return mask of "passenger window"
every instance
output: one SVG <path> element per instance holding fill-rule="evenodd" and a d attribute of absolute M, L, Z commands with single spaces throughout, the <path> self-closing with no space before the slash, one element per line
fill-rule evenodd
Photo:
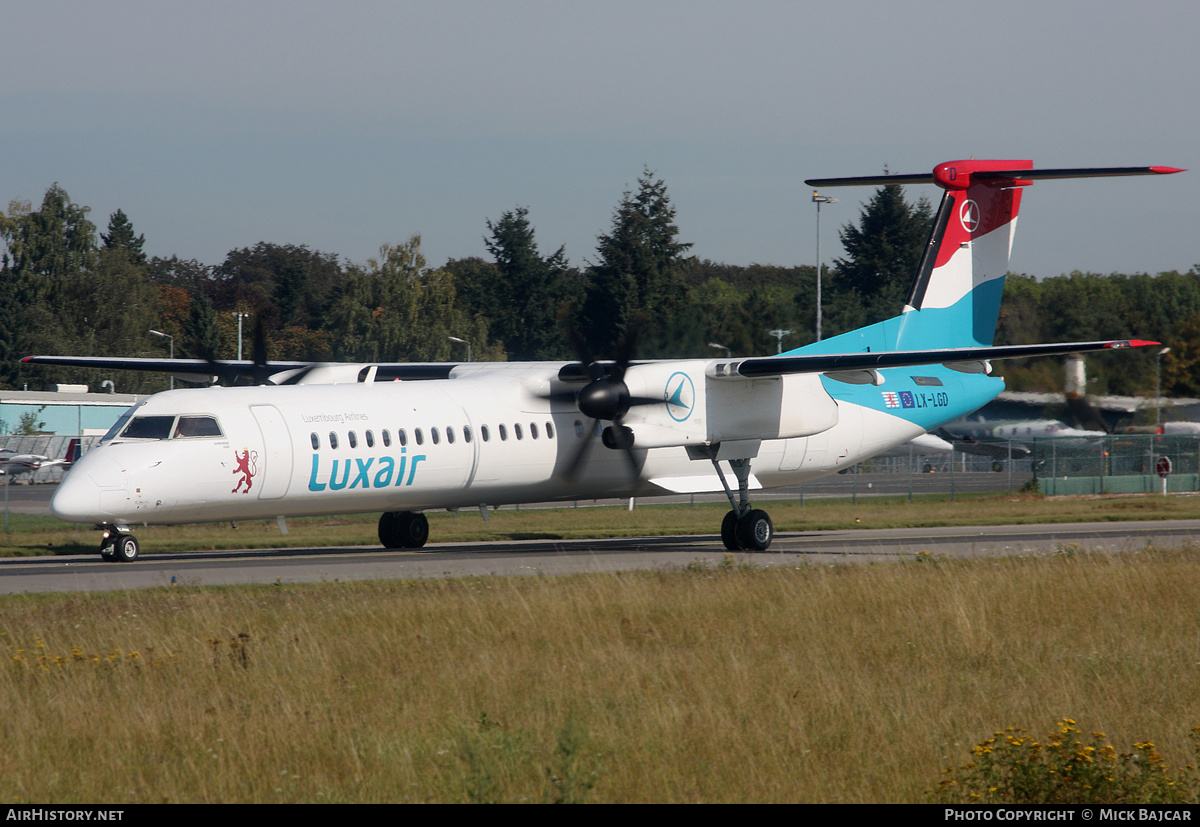
<path fill-rule="evenodd" d="M 382 431 L 382 442 L 385 447 L 390 447 L 391 443 L 391 439 L 390 432 L 386 429 Z"/>
<path fill-rule="evenodd" d="M 422 445 L 424 441 L 422 429 L 418 428 L 414 430 L 415 441 L 417 445 Z"/>
<path fill-rule="evenodd" d="M 338 449 L 338 440 L 336 432 L 329 432 L 329 441 L 331 449 Z"/>
<path fill-rule="evenodd" d="M 577 438 L 582 438 L 584 431 L 582 423 L 580 420 L 574 420 L 574 427 L 575 433 Z"/>
<path fill-rule="evenodd" d="M 318 436 L 314 431 L 310 436 L 312 446 L 313 450 L 319 450 L 320 446 L 320 441 Z"/>
<path fill-rule="evenodd" d="M 554 439 L 554 433 L 553 426 L 551 422 L 547 421 L 545 425 L 546 431 L 546 435 L 548 439 Z"/>
<path fill-rule="evenodd" d="M 453 444 L 455 441 L 455 436 L 454 432 L 453 427 L 447 425 L 446 432 L 446 436 L 448 444 Z"/>
<path fill-rule="evenodd" d="M 407 434 L 405 429 L 399 429 L 397 434 L 399 443 L 402 447 L 407 445 Z"/>
<path fill-rule="evenodd" d="M 372 431 L 369 430 L 365 432 L 365 440 L 367 448 L 374 447 L 375 442 L 374 435 Z"/>
<path fill-rule="evenodd" d="M 353 449 L 357 447 L 357 437 L 355 431 L 350 431 L 348 434 L 348 439 L 349 447 Z"/>
<path fill-rule="evenodd" d="M 488 426 L 486 424 L 481 426 L 481 435 L 484 442 L 488 442 L 490 439 L 490 434 Z"/>
<path fill-rule="evenodd" d="M 507 428 L 503 423 L 498 426 L 501 441 L 507 441 Z"/>
<path fill-rule="evenodd" d="M 174 431 L 174 438 L 221 437 L 222 432 L 215 418 L 210 416 L 180 416 Z"/>
<path fill-rule="evenodd" d="M 517 440 L 523 439 L 523 433 L 521 425 L 517 422 L 514 426 L 514 432 Z"/>
<path fill-rule="evenodd" d="M 436 445 L 440 443 L 440 438 L 439 429 L 436 427 L 431 428 L 431 433 L 432 443 Z"/>
<path fill-rule="evenodd" d="M 471 429 L 469 425 L 463 427 L 463 438 L 466 443 L 472 443 L 472 434 Z"/>
<path fill-rule="evenodd" d="M 538 439 L 538 429 L 536 423 L 530 423 L 530 434 L 533 439 Z"/>

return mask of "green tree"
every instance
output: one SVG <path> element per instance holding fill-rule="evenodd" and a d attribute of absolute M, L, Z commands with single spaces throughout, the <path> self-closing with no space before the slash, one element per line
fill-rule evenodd
<path fill-rule="evenodd" d="M 503 213 L 497 222 L 487 221 L 490 237 L 485 238 L 485 244 L 495 260 L 494 279 L 482 286 L 490 298 L 489 329 L 504 345 L 510 359 L 518 362 L 570 357 L 569 348 L 559 327 L 558 313 L 574 297 L 569 268 L 563 246 L 546 258 L 539 253 L 533 229 L 527 218 L 528 208 L 518 207 Z"/>
<path fill-rule="evenodd" d="M 125 250 L 135 264 L 142 265 L 147 263 L 147 258 L 143 250 L 145 239 L 144 235 L 135 235 L 132 224 L 122 210 L 119 209 L 110 216 L 107 234 L 102 234 L 103 248 L 109 250 Z"/>
<path fill-rule="evenodd" d="M 640 355 L 649 355 L 669 350 L 674 343 L 667 341 L 667 323 L 674 311 L 686 302 L 686 292 L 679 275 L 684 253 L 693 245 L 678 241 L 679 230 L 675 222 L 675 210 L 667 194 L 666 184 L 646 167 L 639 179 L 637 193 L 626 191 L 614 213 L 611 231 L 598 237 L 597 260 L 590 268 L 583 312 L 583 327 L 585 335 L 598 356 L 614 354 L 623 335 L 635 318 L 639 316 Z"/>
<path fill-rule="evenodd" d="M 343 269 L 336 255 L 310 250 L 307 246 L 283 245 L 260 242 L 253 247 L 230 251 L 224 263 L 215 270 L 209 292 L 217 311 L 243 310 L 266 314 L 264 320 L 271 331 L 288 326 L 311 326 L 323 317 L 332 299 L 335 288 L 343 276 Z"/>
<path fill-rule="evenodd" d="M 217 358 L 221 356 L 222 336 L 217 322 L 216 311 L 211 300 L 206 296 L 202 295 L 193 300 L 191 307 L 190 322 L 188 331 L 190 342 L 186 350 L 195 358 Z"/>
<path fill-rule="evenodd" d="M 353 361 L 448 361 L 454 355 L 449 337 L 456 336 L 471 342 L 475 360 L 503 359 L 503 350 L 489 343 L 487 325 L 481 316 L 469 316 L 457 303 L 453 276 L 444 269 L 429 269 L 420 248 L 420 236 L 415 236 L 403 245 L 382 245 L 379 258 L 369 259 L 366 266 L 351 266 L 330 311 L 326 329 L 331 334 L 336 358 Z"/>
<path fill-rule="evenodd" d="M 38 210 L 30 210 L 28 202 L 13 202 L 0 227 L 5 246 L 3 269 L 22 276 L 41 276 L 51 279 L 89 267 L 94 263 L 97 250 L 95 225 L 86 217 L 90 209 L 71 202 L 69 194 L 56 183 L 48 189 Z"/>
<path fill-rule="evenodd" d="M 840 238 L 847 257 L 835 260 L 835 273 L 829 286 L 834 294 L 832 304 L 836 307 L 839 299 L 859 304 L 865 312 L 861 323 L 873 323 L 900 313 L 932 230 L 933 214 L 929 202 L 922 197 L 914 206 L 907 202 L 899 185 L 881 186 L 861 211 L 858 226 L 847 224 L 841 229 Z"/>
<path fill-rule="evenodd" d="M 65 352 L 74 324 L 72 319 L 61 317 L 62 305 L 74 290 L 81 276 L 97 265 L 96 228 L 87 217 L 89 209 L 72 202 L 67 192 L 56 183 L 48 189 L 38 210 L 32 210 L 29 202 L 15 201 L 10 203 L 8 212 L 0 217 L 0 235 L 5 250 L 0 261 L 0 355 L 6 357 L 0 366 L 3 382 L 19 387 L 26 380 L 19 359 L 34 352 Z M 40 382 L 44 379 L 40 372 L 35 379 Z"/>

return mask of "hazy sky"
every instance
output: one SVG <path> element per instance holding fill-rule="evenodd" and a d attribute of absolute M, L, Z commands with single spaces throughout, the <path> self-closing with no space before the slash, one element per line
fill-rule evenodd
<path fill-rule="evenodd" d="M 151 253 L 220 263 L 229 250 L 262 241 L 301 244 L 359 262 L 419 232 L 429 263 L 485 253 L 486 220 L 525 205 L 544 252 L 564 245 L 573 265 L 590 258 L 624 190 L 648 167 L 667 182 L 683 239 L 699 257 L 731 263 L 815 264 L 815 214 L 805 177 L 929 171 L 938 162 L 966 157 L 1029 158 L 1044 167 L 1163 164 L 1196 170 L 1171 177 L 1037 183 L 1026 192 L 1011 268 L 1044 277 L 1076 269 L 1103 272 L 1182 270 L 1200 262 L 1200 135 L 1200 4 L 1193 2 L 836 2 L 453 2 L 109 2 L 6 3 L 0 42 L 0 207 L 17 198 L 37 202 L 57 180 L 102 228 L 117 207 L 127 212 Z M 836 229 L 854 218 L 871 189 L 829 191 L 842 202 L 821 212 L 825 259 L 841 254 Z"/>

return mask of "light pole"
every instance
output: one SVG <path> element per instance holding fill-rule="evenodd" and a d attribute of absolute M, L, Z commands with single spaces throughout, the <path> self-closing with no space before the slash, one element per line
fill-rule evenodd
<path fill-rule="evenodd" d="M 472 356 L 471 343 L 464 339 L 454 336 L 450 336 L 447 338 L 451 341 L 464 344 L 467 346 L 467 362 L 472 362 Z"/>
<path fill-rule="evenodd" d="M 777 329 L 769 331 L 770 335 L 777 337 L 777 355 L 781 353 L 781 346 L 782 338 L 794 332 L 795 331 L 789 330 Z"/>
<path fill-rule="evenodd" d="M 726 359 L 732 359 L 730 348 L 721 344 L 715 343 L 708 343 L 708 346 L 711 348 L 723 350 L 726 352 Z"/>
<path fill-rule="evenodd" d="M 169 358 L 173 360 L 174 358 L 173 341 L 173 336 L 156 330 L 150 329 L 149 333 L 157 337 L 169 339 L 170 354 Z M 174 376 L 172 373 L 169 380 L 170 384 L 169 386 L 172 391 L 174 388 Z"/>
<path fill-rule="evenodd" d="M 241 361 L 243 357 L 243 348 L 242 331 L 243 319 L 249 315 L 250 313 L 235 311 L 231 314 L 238 318 L 238 351 L 237 360 Z"/>
<path fill-rule="evenodd" d="M 820 195 L 814 190 L 812 200 L 817 206 L 816 234 L 817 254 L 816 308 L 816 340 L 821 342 L 822 336 L 822 266 L 820 250 L 820 217 L 822 204 L 833 204 L 839 202 L 834 198 Z"/>
<path fill-rule="evenodd" d="M 1162 356 L 1170 352 L 1171 348 L 1167 347 L 1162 349 L 1157 353 L 1156 360 L 1156 428 L 1161 428 L 1161 360 Z"/>

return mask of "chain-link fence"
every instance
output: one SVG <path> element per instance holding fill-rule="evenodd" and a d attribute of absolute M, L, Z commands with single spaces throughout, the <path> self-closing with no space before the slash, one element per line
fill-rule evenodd
<path fill-rule="evenodd" d="M 1163 481 L 1159 473 L 1160 463 L 1165 457 L 1169 462 L 1170 472 L 1166 479 L 1168 491 L 1200 491 L 1200 435 L 1131 435 L 1090 438 L 1059 438 L 1032 441 L 1033 467 L 1041 492 L 1048 494 L 1086 494 L 1155 492 L 1163 489 Z"/>
<path fill-rule="evenodd" d="M 0 437 L 0 462 L 12 455 L 27 455 L 45 457 L 54 460 L 65 458 L 70 441 L 76 437 L 68 435 L 31 435 Z M 61 464 L 31 472 L 11 475 L 10 481 L 16 484 L 32 484 L 56 482 L 60 481 L 66 469 Z M 98 443 L 102 437 L 89 435 L 81 438 L 81 450 L 85 452 Z"/>

